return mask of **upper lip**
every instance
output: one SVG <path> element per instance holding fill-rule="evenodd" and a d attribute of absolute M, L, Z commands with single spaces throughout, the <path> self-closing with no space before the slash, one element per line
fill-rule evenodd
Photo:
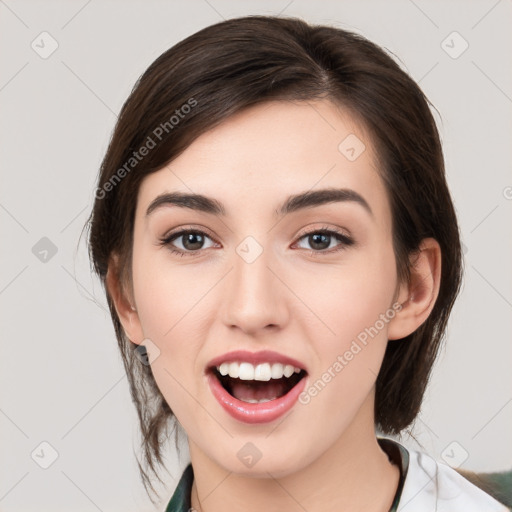
<path fill-rule="evenodd" d="M 256 352 L 252 352 L 243 350 L 239 350 L 226 353 L 211 360 L 207 366 L 207 370 L 213 369 L 223 363 L 238 362 L 247 362 L 256 365 L 262 363 L 280 363 L 286 365 L 290 365 L 307 371 L 304 364 L 297 360 L 282 354 L 269 350 L 265 350 Z"/>

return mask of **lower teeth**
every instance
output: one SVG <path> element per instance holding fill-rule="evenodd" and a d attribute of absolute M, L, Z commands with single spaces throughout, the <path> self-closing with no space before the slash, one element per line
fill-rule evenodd
<path fill-rule="evenodd" d="M 261 403 L 268 402 L 277 398 L 278 397 L 274 397 L 272 398 L 266 398 L 258 400 L 256 399 L 241 399 L 241 401 L 248 403 Z"/>

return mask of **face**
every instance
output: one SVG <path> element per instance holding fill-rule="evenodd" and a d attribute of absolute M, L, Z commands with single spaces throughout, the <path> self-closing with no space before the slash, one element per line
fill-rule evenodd
<path fill-rule="evenodd" d="M 131 330 L 133 342 L 147 341 L 152 371 L 161 392 L 188 435 L 192 456 L 203 456 L 231 472 L 256 475 L 283 475 L 304 467 L 357 432 L 373 432 L 374 386 L 397 310 L 394 300 L 397 287 L 396 263 L 393 251 L 390 207 L 371 142 L 364 130 L 348 115 L 326 100 L 306 103 L 276 102 L 261 104 L 239 113 L 197 139 L 186 151 L 165 168 L 145 178 L 139 190 L 134 231 L 133 262 L 133 303 L 137 311 Z M 209 200 L 176 199 L 175 193 L 206 196 Z M 336 192 L 327 202 L 319 192 L 326 189 Z M 305 199 L 292 199 L 309 192 Z"/>

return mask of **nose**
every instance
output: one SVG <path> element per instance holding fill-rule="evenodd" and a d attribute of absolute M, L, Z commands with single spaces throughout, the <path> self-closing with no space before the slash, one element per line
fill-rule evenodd
<path fill-rule="evenodd" d="M 264 250 L 253 262 L 249 262 L 235 252 L 233 259 L 233 270 L 229 273 L 224 291 L 221 312 L 225 324 L 231 329 L 238 328 L 247 334 L 257 335 L 259 331 L 264 332 L 270 329 L 278 329 L 283 327 L 288 320 L 288 310 L 286 300 L 286 288 L 278 277 L 279 271 L 268 256 L 269 251 Z"/>

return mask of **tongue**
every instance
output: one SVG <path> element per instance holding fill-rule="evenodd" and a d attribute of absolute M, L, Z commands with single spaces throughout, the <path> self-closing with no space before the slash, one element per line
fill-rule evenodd
<path fill-rule="evenodd" d="M 285 383 L 285 378 L 279 379 L 272 379 L 266 382 L 258 381 L 245 381 L 238 379 L 230 379 L 231 389 L 231 394 L 236 398 L 243 401 L 252 400 L 271 400 L 279 397 L 285 394 L 289 389 L 289 384 Z"/>

